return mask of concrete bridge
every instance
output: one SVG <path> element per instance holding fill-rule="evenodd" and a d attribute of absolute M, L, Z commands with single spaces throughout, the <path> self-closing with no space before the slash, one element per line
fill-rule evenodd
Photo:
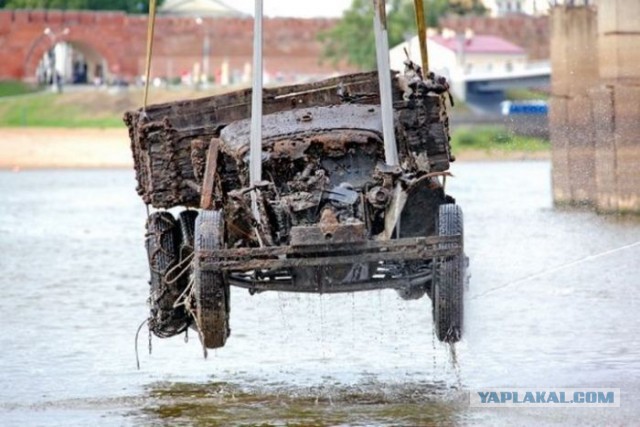
<path fill-rule="evenodd" d="M 45 55 L 55 44 L 68 43 L 87 62 L 89 75 L 101 73 L 105 79 L 117 78 L 131 80 L 143 74 L 146 43 L 147 20 L 145 15 L 131 15 L 121 12 L 66 11 L 47 10 L 0 10 L 0 79 L 17 79 L 34 82 L 38 65 Z M 242 73 L 251 61 L 252 19 L 244 17 L 236 18 L 207 18 L 160 16 L 157 17 L 152 76 L 175 77 L 194 68 L 194 64 L 199 64 L 201 70 L 206 63 L 211 65 L 210 74 L 214 75 L 225 60 L 231 73 Z M 330 19 L 271 18 L 265 20 L 265 68 L 267 72 L 286 76 L 292 72 L 298 75 L 321 76 L 336 71 L 330 64 L 319 64 L 321 48 L 317 40 L 318 32 L 333 25 L 335 21 Z"/>
<path fill-rule="evenodd" d="M 518 88 L 528 89 L 533 88 L 549 90 L 550 86 L 550 82 L 551 68 L 549 63 L 543 63 L 535 67 L 508 72 L 496 73 L 477 73 L 465 75 L 462 80 L 462 86 L 464 94 L 461 98 L 471 105 L 479 108 L 485 111 L 500 112 L 500 104 L 505 98 L 505 91 L 509 89 Z"/>
<path fill-rule="evenodd" d="M 598 2 L 598 6 L 556 7 L 552 12 L 551 58 L 553 71 L 550 110 L 550 127 L 552 144 L 553 180 L 554 201 L 559 204 L 582 204 L 592 206 L 603 212 L 640 212 L 640 65 L 640 0 L 608 0 Z"/>

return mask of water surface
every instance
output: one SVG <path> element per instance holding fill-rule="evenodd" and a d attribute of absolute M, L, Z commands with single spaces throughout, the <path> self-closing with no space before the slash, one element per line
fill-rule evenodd
<path fill-rule="evenodd" d="M 146 331 L 140 339 L 141 370 L 136 370 L 133 333 L 147 314 L 148 273 L 143 242 L 145 208 L 134 192 L 133 173 L 124 170 L 0 172 L 1 313 L 0 354 L 0 425 L 97 425 L 254 424 L 333 425 L 522 424 L 632 423 L 640 413 L 639 305 L 640 297 L 640 221 L 551 208 L 549 162 L 483 163 L 456 164 L 447 188 L 465 210 L 466 249 L 471 260 L 465 338 L 456 348 L 457 364 L 451 362 L 450 349 L 433 339 L 429 299 L 405 302 L 392 291 L 326 296 L 267 293 L 253 296 L 240 289 L 232 289 L 231 336 L 225 348 L 215 351 L 205 361 L 196 336 L 151 341 L 153 352 L 149 355 Z M 469 389 L 500 387 L 621 387 L 623 407 L 616 409 L 471 410 L 465 400 Z"/>

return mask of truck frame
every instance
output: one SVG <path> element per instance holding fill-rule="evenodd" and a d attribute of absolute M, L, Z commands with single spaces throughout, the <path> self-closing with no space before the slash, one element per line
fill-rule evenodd
<path fill-rule="evenodd" d="M 156 210 L 148 216 L 146 241 L 151 277 L 149 327 L 159 337 L 170 337 L 191 327 L 197 330 L 204 348 L 222 348 L 230 334 L 230 286 L 247 289 L 252 295 L 268 291 L 316 293 L 321 294 L 393 289 L 404 299 L 430 298 L 436 336 L 442 341 L 453 343 L 462 338 L 463 302 L 467 260 L 464 254 L 462 210 L 445 191 L 450 162 L 455 160 L 451 152 L 447 108 L 449 97 L 447 80 L 432 73 L 423 76 L 421 67 L 407 59 L 403 73 L 389 72 L 384 19 L 377 7 L 374 21 L 380 71 L 345 75 L 318 82 L 266 89 L 259 80 L 252 88 L 206 98 L 151 106 L 126 113 L 139 193 L 145 203 Z"/>

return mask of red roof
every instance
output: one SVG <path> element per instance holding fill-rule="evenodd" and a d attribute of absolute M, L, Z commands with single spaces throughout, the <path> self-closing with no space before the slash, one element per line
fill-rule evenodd
<path fill-rule="evenodd" d="M 475 35 L 469 39 L 465 39 L 464 52 L 469 53 L 476 53 L 480 54 L 487 53 L 510 54 L 525 54 L 525 51 L 520 47 L 496 36 L 486 35 Z M 446 38 L 439 35 L 429 37 L 429 39 L 453 51 L 458 52 L 459 48 L 459 42 L 458 37 Z"/>

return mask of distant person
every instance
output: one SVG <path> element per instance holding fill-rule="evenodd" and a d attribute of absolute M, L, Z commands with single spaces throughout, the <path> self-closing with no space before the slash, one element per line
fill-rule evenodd
<path fill-rule="evenodd" d="M 55 82 L 54 83 L 54 91 L 57 93 L 62 93 L 62 85 L 63 81 L 62 77 L 58 71 L 56 71 L 54 75 Z"/>

